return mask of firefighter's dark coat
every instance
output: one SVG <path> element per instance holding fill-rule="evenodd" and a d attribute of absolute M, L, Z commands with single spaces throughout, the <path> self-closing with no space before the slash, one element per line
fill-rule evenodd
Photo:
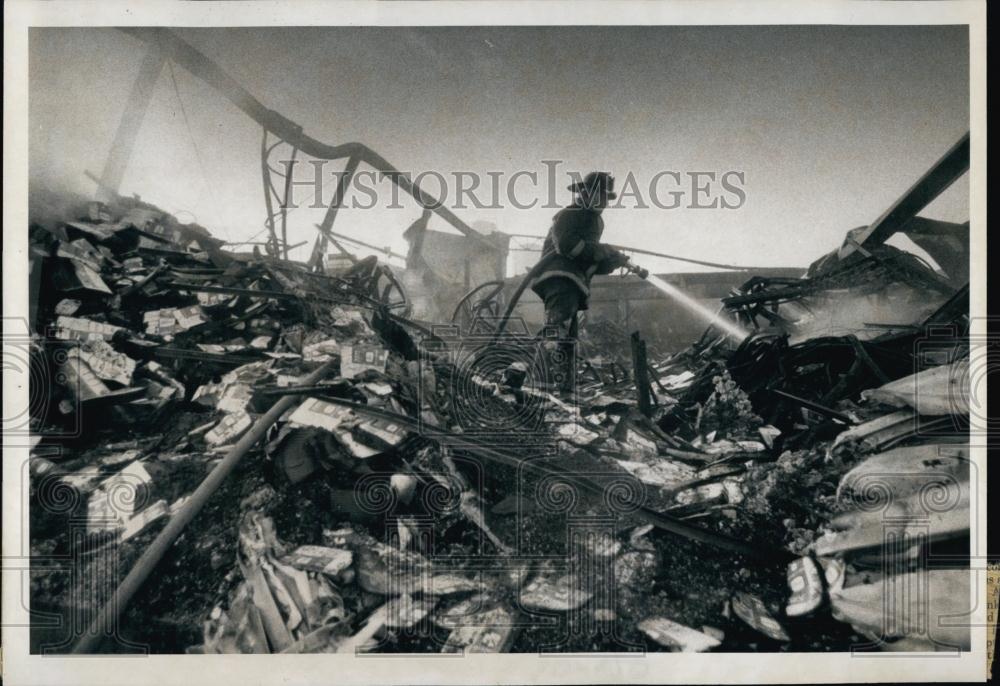
<path fill-rule="evenodd" d="M 624 258 L 617 250 L 600 244 L 604 226 L 601 214 L 589 208 L 575 205 L 561 210 L 555 217 L 551 228 L 543 244 L 542 259 L 549 258 L 541 273 L 534 277 L 530 285 L 533 291 L 543 299 L 555 289 L 576 288 L 580 295 L 580 310 L 587 310 L 591 278 L 596 274 L 609 274 L 624 264 Z"/>

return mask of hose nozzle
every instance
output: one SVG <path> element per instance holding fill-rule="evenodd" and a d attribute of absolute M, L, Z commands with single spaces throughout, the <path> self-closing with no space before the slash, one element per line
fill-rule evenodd
<path fill-rule="evenodd" d="M 649 271 L 646 269 L 629 261 L 628 261 L 626 265 L 626 270 L 631 273 L 633 273 L 642 279 L 646 279 L 649 275 Z"/>

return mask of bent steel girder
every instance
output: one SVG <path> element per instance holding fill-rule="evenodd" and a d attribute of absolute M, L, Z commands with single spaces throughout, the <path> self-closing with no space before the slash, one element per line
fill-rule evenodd
<path fill-rule="evenodd" d="M 216 90 L 264 128 L 303 153 L 318 159 L 335 159 L 350 158 L 366 163 L 413 197 L 424 207 L 434 212 L 465 235 L 491 250 L 495 247 L 443 205 L 440 201 L 424 191 L 374 150 L 358 141 L 329 146 L 306 134 L 301 126 L 273 110 L 269 109 L 207 56 L 167 29 L 152 27 L 119 27 L 120 31 L 139 39 L 148 44 L 158 46 L 163 56 L 180 65 Z"/>

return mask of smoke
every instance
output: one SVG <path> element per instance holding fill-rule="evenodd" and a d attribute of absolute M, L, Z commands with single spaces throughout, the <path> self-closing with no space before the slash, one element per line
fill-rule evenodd
<path fill-rule="evenodd" d="M 829 291 L 824 294 L 784 304 L 779 308 L 779 314 L 794 323 L 788 327 L 790 345 L 818 336 L 840 336 L 853 334 L 862 340 L 867 340 L 887 332 L 885 327 L 869 326 L 865 324 L 910 325 L 921 322 L 938 309 L 948 296 L 920 290 L 898 283 L 887 286 L 876 293 L 867 294 L 848 289 Z"/>
<path fill-rule="evenodd" d="M 85 183 L 72 180 L 66 175 L 40 165 L 32 165 L 28 194 L 28 213 L 29 223 L 47 226 L 78 219 L 82 209 L 93 199 L 92 191 L 85 190 Z"/>

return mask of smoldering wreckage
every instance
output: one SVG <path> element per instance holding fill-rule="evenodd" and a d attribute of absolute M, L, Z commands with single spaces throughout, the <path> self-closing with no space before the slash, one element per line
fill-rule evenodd
<path fill-rule="evenodd" d="M 187 224 L 143 201 L 121 196 L 81 205 L 70 220 L 31 226 L 32 307 L 32 409 L 37 428 L 30 459 L 31 604 L 35 616 L 32 649 L 50 652 L 185 652 L 191 653 L 950 650 L 969 647 L 968 631 L 935 620 L 968 612 L 968 533 L 970 528 L 968 226 L 929 220 L 916 214 L 969 167 L 966 136 L 873 224 L 855 230 L 798 278 L 754 277 L 722 299 L 720 317 L 747 332 L 737 339 L 715 324 L 685 350 L 665 355 L 632 335 L 629 357 L 593 346 L 578 358 L 574 396 L 552 394 L 537 382 L 545 363 L 531 335 L 479 321 L 447 329 L 411 317 L 404 280 L 374 257 L 327 269 L 268 255 L 229 252 L 200 225 Z M 884 242 L 901 231 L 932 255 L 937 267 Z M 506 286 L 475 301 L 476 312 L 495 312 Z"/>

